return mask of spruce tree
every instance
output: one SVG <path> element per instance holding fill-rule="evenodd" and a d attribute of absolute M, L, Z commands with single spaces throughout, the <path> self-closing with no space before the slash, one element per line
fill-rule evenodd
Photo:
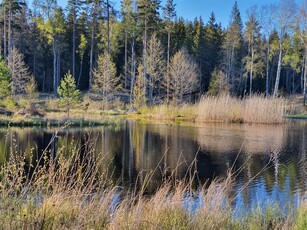
<path fill-rule="evenodd" d="M 70 108 L 71 110 L 74 106 L 82 101 L 82 99 L 80 91 L 76 89 L 76 85 L 75 80 L 69 71 L 60 82 L 60 84 L 57 90 L 60 97 L 59 102 L 61 104 L 59 105 L 64 107 L 66 111 L 68 116 L 69 116 Z"/>

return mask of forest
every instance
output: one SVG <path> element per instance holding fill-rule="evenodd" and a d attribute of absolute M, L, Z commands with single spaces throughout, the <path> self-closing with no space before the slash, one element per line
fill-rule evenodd
<path fill-rule="evenodd" d="M 168 0 L 164 6 L 160 0 L 122 0 L 120 9 L 116 9 L 112 0 L 69 0 L 65 8 L 61 8 L 55 0 L 36 0 L 30 5 L 24 1 L 3 0 L 0 9 L 0 54 L 2 58 L 0 65 L 0 98 L 16 98 L 27 95 L 31 98 L 35 93 L 46 93 L 58 98 L 60 82 L 66 76 L 72 76 L 72 85 L 84 93 L 90 93 L 92 99 L 108 102 L 119 98 L 123 101 L 137 106 L 144 104 L 152 105 L 171 102 L 177 105 L 187 102 L 195 102 L 203 95 L 217 95 L 225 93 L 243 98 L 248 95 L 257 94 L 276 97 L 297 94 L 306 94 L 307 70 L 307 1 L 281 0 L 275 4 L 250 7 L 247 12 L 247 22 L 243 22 L 237 1 L 229 14 L 229 25 L 221 25 L 213 12 L 208 19 L 197 17 L 192 22 L 176 14 L 176 1 Z"/>

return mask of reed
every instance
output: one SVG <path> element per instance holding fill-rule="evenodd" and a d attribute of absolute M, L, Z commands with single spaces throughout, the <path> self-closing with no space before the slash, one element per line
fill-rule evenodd
<path fill-rule="evenodd" d="M 146 188 L 126 190 L 119 186 L 118 182 L 112 180 L 112 171 L 101 153 L 97 153 L 90 147 L 90 143 L 86 143 L 82 148 L 90 150 L 81 154 L 78 148 L 66 147 L 60 149 L 57 157 L 53 159 L 47 151 L 37 160 L 37 164 L 33 166 L 30 161 L 12 154 L 10 160 L 0 167 L 0 229 L 278 229 L 306 229 L 307 217 L 307 202 L 302 202 L 295 215 L 287 217 L 276 209 L 256 210 L 241 218 L 235 218 L 231 204 L 234 197 L 228 194 L 233 194 L 233 174 L 229 173 L 226 179 L 217 179 L 208 186 L 200 186 L 196 191 L 193 187 L 193 181 L 195 174 L 182 180 L 175 180 L 167 179 L 150 195 L 144 193 Z M 150 181 L 150 175 L 145 178 Z"/>
<path fill-rule="evenodd" d="M 228 95 L 224 95 L 216 97 L 205 97 L 201 99 L 198 105 L 198 109 L 197 120 L 203 122 L 226 122 L 250 123 L 259 124 L 278 124 L 282 123 L 285 113 L 285 100 L 281 98 L 266 98 L 262 96 L 254 96 L 243 99 L 239 99 L 231 97 Z"/>

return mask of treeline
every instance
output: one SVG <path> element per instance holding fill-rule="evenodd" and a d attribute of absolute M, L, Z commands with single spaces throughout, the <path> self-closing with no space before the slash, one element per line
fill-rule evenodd
<path fill-rule="evenodd" d="M 53 0 L 34 0 L 30 7 L 25 1 L 3 0 L 0 9 L 0 54 L 10 71 L 10 85 L 20 85 L 22 89 L 10 88 L 12 95 L 23 93 L 22 87 L 27 85 L 19 82 L 26 73 L 25 82 L 33 81 L 29 75 L 33 75 L 40 92 L 53 92 L 55 96 L 61 79 L 69 70 L 75 80 L 77 88 L 98 95 L 102 100 L 109 101 L 119 94 L 124 100 L 139 104 L 146 103 L 150 104 L 173 101 L 177 104 L 187 100 L 194 100 L 207 93 L 215 95 L 225 91 L 240 97 L 254 93 L 263 93 L 274 96 L 301 93 L 306 94 L 307 42 L 306 28 L 307 20 L 307 0 L 300 6 L 293 0 L 282 0 L 276 4 L 250 8 L 247 13 L 247 23 L 243 23 L 237 2 L 233 6 L 227 27 L 223 28 L 212 13 L 206 22 L 200 17 L 192 21 L 186 20 L 176 14 L 176 5 L 174 0 L 167 0 L 165 5 L 161 5 L 161 0 L 121 0 L 121 9 L 115 9 L 111 0 L 69 0 L 67 6 L 63 9 Z M 23 74 L 15 70 L 12 62 L 21 63 Z M 1 83 L 1 89 L 5 84 Z"/>

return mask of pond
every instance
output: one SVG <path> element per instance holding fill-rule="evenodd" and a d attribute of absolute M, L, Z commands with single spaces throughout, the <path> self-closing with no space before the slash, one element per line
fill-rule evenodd
<path fill-rule="evenodd" d="M 288 121 L 282 125 L 274 125 L 204 124 L 200 124 L 156 122 L 146 122 L 123 120 L 117 124 L 108 126 L 88 128 L 45 129 L 29 128 L 0 128 L 0 164 L 9 159 L 9 154 L 24 155 L 26 159 L 33 155 L 38 159 L 43 151 L 47 150 L 55 157 L 61 148 L 75 149 L 74 151 L 89 145 L 106 159 L 106 167 L 110 167 L 113 172 L 114 181 L 118 181 L 126 186 L 134 185 L 136 181 L 144 179 L 147 172 L 152 172 L 151 186 L 155 187 L 162 180 L 163 176 L 173 174 L 180 178 L 186 177 L 187 172 L 197 172 L 198 181 L 209 184 L 215 178 L 224 178 L 230 168 L 239 172 L 236 176 L 230 196 L 235 195 L 235 199 L 232 203 L 235 210 L 249 210 L 258 206 L 264 207 L 270 203 L 275 203 L 285 208 L 287 204 L 297 204 L 302 194 L 307 191 L 307 161 L 306 157 L 307 141 L 307 121 Z"/>

